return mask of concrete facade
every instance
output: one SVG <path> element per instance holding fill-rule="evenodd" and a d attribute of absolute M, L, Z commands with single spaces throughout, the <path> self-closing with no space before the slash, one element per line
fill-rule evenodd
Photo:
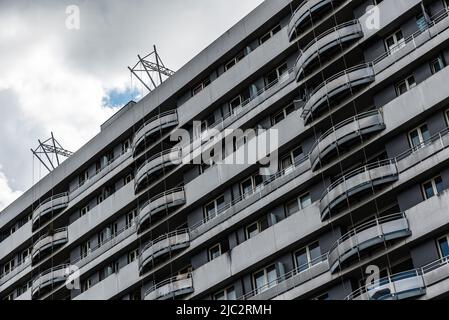
<path fill-rule="evenodd" d="M 382 300 L 447 298 L 449 292 L 449 85 L 449 0 L 267 0 L 137 104 L 132 101 L 101 126 L 100 133 L 0 214 L 0 300 L 58 299 L 92 300 L 97 299 L 152 300 L 157 299 L 255 299 Z M 247 149 L 261 134 L 260 129 L 273 130 L 279 134 L 275 152 L 279 158 L 275 172 L 261 175 L 265 154 L 255 156 L 256 162 L 236 164 L 216 163 L 205 165 L 182 160 L 204 148 L 223 150 L 220 160 L 228 160 Z M 256 135 L 233 140 L 234 129 L 256 129 Z M 379 284 L 365 281 L 373 267 L 379 270 Z M 177 142 L 170 137 L 181 129 L 190 136 Z M 210 140 L 214 131 L 223 133 L 222 140 Z M 207 83 L 200 92 L 192 91 L 202 83 Z M 222 144 L 228 138 L 232 149 Z"/>

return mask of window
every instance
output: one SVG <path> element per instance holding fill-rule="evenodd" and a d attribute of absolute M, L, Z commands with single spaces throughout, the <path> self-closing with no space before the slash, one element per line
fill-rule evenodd
<path fill-rule="evenodd" d="M 295 111 L 295 108 L 294 103 L 290 103 L 289 105 L 285 107 L 274 115 L 273 117 L 272 115 L 272 124 L 273 126 L 279 123 L 287 117 L 287 116 Z"/>
<path fill-rule="evenodd" d="M 242 97 L 243 96 L 239 95 L 233 99 L 229 102 L 229 107 L 230 113 L 234 113 L 236 109 L 242 106 Z"/>
<path fill-rule="evenodd" d="M 215 294 L 213 297 L 214 300 L 235 300 L 237 299 L 234 287 L 232 286 Z"/>
<path fill-rule="evenodd" d="M 23 251 L 22 252 L 20 256 L 20 262 L 21 264 L 25 262 L 26 262 L 27 259 L 30 258 L 32 250 L 31 246 L 30 248 L 28 248 Z"/>
<path fill-rule="evenodd" d="M 122 153 L 123 154 L 127 152 L 131 148 L 131 144 L 130 139 L 128 139 L 123 142 L 122 143 L 121 149 Z"/>
<path fill-rule="evenodd" d="M 192 96 L 194 96 L 196 95 L 209 85 L 211 84 L 210 78 L 208 78 L 204 80 L 199 84 L 197 85 L 192 89 Z"/>
<path fill-rule="evenodd" d="M 209 261 L 211 261 L 217 258 L 221 255 L 221 246 L 220 244 L 216 244 L 208 250 L 209 256 Z"/>
<path fill-rule="evenodd" d="M 261 37 L 259 39 L 259 44 L 263 44 L 276 34 L 282 29 L 280 25 L 277 25 L 268 32 Z"/>
<path fill-rule="evenodd" d="M 89 254 L 91 250 L 90 241 L 88 241 L 84 243 L 80 246 L 80 252 L 81 258 L 83 258 L 87 256 Z"/>
<path fill-rule="evenodd" d="M 2 275 L 6 275 L 10 273 L 15 267 L 15 259 L 12 259 L 4 264 L 1 271 L 2 271 Z"/>
<path fill-rule="evenodd" d="M 215 122 L 215 116 L 212 112 L 206 119 L 202 121 L 201 126 L 201 133 L 205 132 L 207 131 L 209 127 L 213 126 Z"/>
<path fill-rule="evenodd" d="M 86 171 L 82 172 L 79 176 L 79 186 L 85 185 L 84 184 L 89 178 L 89 173 L 87 169 Z"/>
<path fill-rule="evenodd" d="M 288 154 L 281 159 L 281 170 L 283 170 L 288 171 L 292 169 L 295 163 L 304 157 L 304 155 L 302 147 L 298 147 Z"/>
<path fill-rule="evenodd" d="M 136 219 L 138 215 L 137 210 L 133 209 L 135 210 L 133 210 L 127 214 L 125 219 L 126 221 L 126 228 L 128 228 L 132 226 L 136 220 Z"/>
<path fill-rule="evenodd" d="M 211 202 L 204 207 L 204 216 L 205 220 L 209 220 L 215 217 L 224 207 L 225 203 L 224 196 L 220 196 L 220 197 Z"/>
<path fill-rule="evenodd" d="M 305 270 L 306 270 L 319 261 L 315 260 L 321 256 L 321 251 L 318 242 L 315 242 L 301 249 L 294 254 L 294 258 L 295 266 L 299 273 Z"/>
<path fill-rule="evenodd" d="M 310 193 L 306 193 L 301 196 L 287 203 L 285 207 L 287 216 L 290 216 L 311 205 L 312 203 Z"/>
<path fill-rule="evenodd" d="M 265 216 L 263 217 L 257 221 L 249 225 L 246 229 L 246 239 L 248 240 L 254 237 L 260 233 L 265 230 L 269 227 L 268 218 L 269 217 Z"/>
<path fill-rule="evenodd" d="M 119 270 L 119 264 L 118 262 L 114 262 L 109 264 L 100 271 L 99 276 L 99 280 L 101 281 L 105 279 L 114 273 L 118 272 Z"/>
<path fill-rule="evenodd" d="M 233 58 L 228 62 L 225 65 L 225 71 L 227 71 L 233 67 L 235 65 L 241 60 L 245 57 L 245 55 L 244 51 L 241 51 Z"/>
<path fill-rule="evenodd" d="M 124 185 L 126 185 L 131 182 L 133 181 L 133 174 L 131 173 L 129 174 L 126 176 L 125 175 L 124 181 Z"/>
<path fill-rule="evenodd" d="M 442 237 L 437 240 L 437 244 L 439 252 L 441 258 L 449 257 L 449 235 L 445 235 L 447 236 Z"/>
<path fill-rule="evenodd" d="M 399 50 L 405 46 L 405 40 L 403 36 L 402 30 L 398 30 L 391 35 L 385 39 L 385 44 L 387 51 L 388 51 L 390 55 Z"/>
<path fill-rule="evenodd" d="M 416 86 L 416 83 L 414 75 L 412 75 L 403 80 L 396 84 L 396 92 L 397 96 L 399 96 L 405 93 L 410 90 Z"/>
<path fill-rule="evenodd" d="M 430 62 L 430 65 L 432 74 L 434 74 L 440 71 L 445 67 L 445 63 L 444 59 L 442 55 L 439 55 L 438 57 Z"/>
<path fill-rule="evenodd" d="M 253 274 L 253 285 L 254 289 L 256 292 L 258 294 L 265 291 L 271 287 L 276 285 L 277 283 L 277 273 L 275 265 L 272 265 L 268 267 L 257 272 Z"/>
<path fill-rule="evenodd" d="M 87 214 L 89 211 L 90 210 L 89 205 L 86 206 L 80 209 L 80 217 L 81 217 Z"/>
<path fill-rule="evenodd" d="M 250 195 L 256 192 L 261 189 L 262 186 L 264 181 L 262 176 L 258 174 L 255 174 L 241 183 L 240 186 L 241 195 L 245 197 Z"/>
<path fill-rule="evenodd" d="M 111 238 L 115 237 L 118 232 L 118 224 L 116 223 L 112 223 L 114 224 L 109 225 L 98 234 L 98 243 L 100 246 L 105 242 L 109 241 Z"/>
<path fill-rule="evenodd" d="M 127 258 L 128 264 L 129 264 L 136 260 L 138 258 L 139 254 L 139 248 L 136 249 L 128 253 L 128 260 Z"/>
<path fill-rule="evenodd" d="M 284 63 L 272 71 L 268 73 L 265 77 L 265 86 L 268 86 L 273 84 L 277 82 L 282 75 L 284 75 L 287 71 L 288 73 L 288 67 L 286 62 Z"/>
<path fill-rule="evenodd" d="M 81 291 L 84 292 L 88 290 L 89 290 L 92 285 L 92 280 L 90 279 L 85 280 L 82 284 L 82 286 Z"/>
<path fill-rule="evenodd" d="M 424 197 L 425 200 L 429 199 L 436 195 L 440 194 L 444 189 L 443 182 L 443 181 L 440 175 L 422 184 L 422 189 Z"/>
<path fill-rule="evenodd" d="M 415 149 L 422 147 L 422 144 L 427 141 L 431 138 L 430 133 L 426 124 L 425 124 L 409 132 L 409 142 L 411 147 Z"/>
<path fill-rule="evenodd" d="M 101 194 L 97 196 L 96 201 L 97 205 L 101 204 L 103 202 L 104 198 L 103 194 Z"/>

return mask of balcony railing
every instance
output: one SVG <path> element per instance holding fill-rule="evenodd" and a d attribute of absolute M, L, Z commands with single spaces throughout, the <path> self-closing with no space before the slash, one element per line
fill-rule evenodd
<path fill-rule="evenodd" d="M 188 229 L 184 229 L 182 230 L 178 230 L 164 235 L 152 241 L 145 246 L 141 251 L 139 258 L 139 263 L 140 273 L 142 273 L 151 263 L 169 253 L 176 252 L 189 247 L 190 243 L 190 235 Z"/>
<path fill-rule="evenodd" d="M 311 149 L 310 156 L 313 170 L 335 152 L 338 147 L 365 135 L 384 130 L 386 128 L 381 110 L 375 110 L 357 115 L 342 122 L 331 128 L 320 137 Z"/>
<path fill-rule="evenodd" d="M 321 218 L 323 220 L 327 218 L 332 210 L 350 198 L 361 193 L 366 190 L 380 185 L 392 182 L 397 180 L 399 175 L 396 163 L 396 160 L 385 160 L 359 168 L 347 174 L 336 181 L 329 186 L 324 193 L 321 199 L 320 204 Z"/>
<path fill-rule="evenodd" d="M 333 3 L 331 2 L 336 2 L 336 0 L 304 0 L 294 12 L 288 26 L 288 31 L 289 37 L 291 41 L 296 37 L 296 31 L 302 26 L 306 24 L 308 18 L 312 16 L 319 11 L 329 5 Z"/>
<path fill-rule="evenodd" d="M 312 120 L 312 116 L 320 112 L 324 105 L 331 103 L 332 99 L 352 89 L 371 82 L 375 80 L 375 74 L 372 63 L 368 63 L 353 67 L 352 67 L 336 74 L 328 79 L 316 88 L 311 94 L 303 109 L 302 116 L 305 122 L 308 123 Z"/>
<path fill-rule="evenodd" d="M 363 32 L 359 20 L 354 20 L 342 24 L 328 30 L 313 40 L 305 47 L 301 51 L 296 62 L 296 67 L 297 77 L 304 73 L 320 55 L 340 45 L 363 37 Z"/>
<path fill-rule="evenodd" d="M 162 131 L 175 126 L 178 125 L 178 121 L 177 110 L 173 110 L 166 112 L 162 113 L 154 117 L 147 121 L 137 130 L 132 143 L 133 148 L 133 152 L 135 155 L 137 151 L 140 150 L 140 145 L 147 139 Z"/>
<path fill-rule="evenodd" d="M 32 253 L 33 264 L 37 262 L 50 250 L 61 246 L 68 242 L 68 232 L 67 228 L 62 228 L 54 231 L 49 235 L 44 235 L 39 238 L 33 246 Z"/>
<path fill-rule="evenodd" d="M 199 228 L 220 219 L 229 210 L 241 202 L 245 201 L 249 201 L 258 197 L 260 198 L 264 192 L 264 190 L 268 189 L 277 181 L 282 178 L 299 172 L 301 173 L 307 171 L 310 167 L 310 162 L 308 156 L 306 156 L 296 161 L 292 166 L 291 166 L 280 171 L 264 180 L 263 184 L 260 185 L 239 196 L 238 197 L 222 206 L 219 210 L 216 211 L 214 215 L 204 219 L 195 224 L 190 227 L 191 232 L 196 232 Z"/>
<path fill-rule="evenodd" d="M 53 213 L 61 211 L 68 207 L 69 201 L 69 197 L 68 193 L 63 193 L 51 197 L 45 200 L 44 202 L 40 203 L 38 207 L 33 211 L 32 218 L 33 227 L 37 226 L 37 223 L 46 218 L 46 220 L 50 219 L 49 215 Z"/>
<path fill-rule="evenodd" d="M 329 263 L 331 272 L 337 271 L 345 261 L 358 254 L 365 249 L 373 247 L 384 242 L 406 237 L 412 234 L 411 232 L 407 218 L 405 213 L 399 213 L 375 219 L 359 226 L 350 231 L 343 236 L 333 245 L 329 251 Z"/>
<path fill-rule="evenodd" d="M 71 273 L 67 272 L 71 269 L 69 265 L 62 265 L 50 269 L 38 275 L 32 282 L 32 294 L 33 298 L 39 297 L 43 291 L 47 292 L 55 286 L 65 282 Z"/>
<path fill-rule="evenodd" d="M 156 215 L 160 213 L 165 210 L 171 209 L 182 205 L 186 203 L 185 191 L 183 187 L 179 187 L 167 191 L 160 194 L 152 198 L 148 201 L 143 204 L 139 212 L 139 227 L 138 225 L 139 230 Z"/>
<path fill-rule="evenodd" d="M 194 290 L 192 274 L 190 272 L 189 274 L 179 275 L 172 278 L 166 280 L 150 288 L 145 294 L 145 300 L 162 300 L 173 299 L 193 292 Z"/>
<path fill-rule="evenodd" d="M 272 281 L 240 297 L 238 300 L 269 300 L 287 291 L 299 286 L 312 279 L 328 271 L 330 267 L 328 266 L 327 253 L 307 263 L 296 268 Z"/>
<path fill-rule="evenodd" d="M 174 148 L 162 152 L 153 156 L 140 165 L 136 172 L 135 179 L 135 186 L 136 192 L 141 188 L 144 181 L 149 180 L 155 175 L 165 168 L 166 168 L 178 165 L 182 162 L 182 150 L 178 148 Z"/>

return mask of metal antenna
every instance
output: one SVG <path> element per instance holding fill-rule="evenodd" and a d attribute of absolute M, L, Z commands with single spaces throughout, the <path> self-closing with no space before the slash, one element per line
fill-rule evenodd
<path fill-rule="evenodd" d="M 157 51 L 155 44 L 153 47 L 154 51 L 147 55 L 142 58 L 139 54 L 138 57 L 138 61 L 134 67 L 128 67 L 132 75 L 134 75 L 145 87 L 150 92 L 151 92 L 165 81 L 169 77 L 176 73 L 165 66 Z M 145 73 L 148 78 L 146 82 L 138 73 Z"/>
<path fill-rule="evenodd" d="M 49 172 L 52 172 L 56 167 L 60 165 L 60 160 L 59 156 L 62 156 L 66 158 L 70 157 L 74 153 L 63 148 L 59 142 L 54 138 L 53 132 L 51 132 L 51 137 L 43 142 L 39 139 L 38 140 L 39 145 L 35 150 L 31 149 L 31 151 L 36 158 L 42 163 Z M 54 159 L 49 155 L 54 155 L 56 159 L 56 163 L 54 163 Z M 45 158 L 42 158 L 41 155 L 45 155 Z"/>

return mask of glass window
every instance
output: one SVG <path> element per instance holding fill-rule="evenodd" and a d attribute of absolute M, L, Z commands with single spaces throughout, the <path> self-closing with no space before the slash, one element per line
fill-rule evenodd
<path fill-rule="evenodd" d="M 307 270 L 311 266 L 319 262 L 319 261 L 316 260 L 321 256 L 321 251 L 318 242 L 315 242 L 301 249 L 294 254 L 295 261 L 295 265 L 299 273 L 305 270 Z"/>
<path fill-rule="evenodd" d="M 431 137 L 430 132 L 427 125 L 425 124 L 409 132 L 409 138 L 410 146 L 413 148 L 417 148 L 421 147 L 424 142 L 428 141 Z"/>
<path fill-rule="evenodd" d="M 310 193 L 306 193 L 301 196 L 297 198 L 286 204 L 286 212 L 287 216 L 289 216 L 300 211 L 301 210 L 311 205 L 312 203 Z"/>
<path fill-rule="evenodd" d="M 431 61 L 430 65 L 432 74 L 434 74 L 440 71 L 445 67 L 445 63 L 443 58 L 441 55 L 435 59 Z"/>
<path fill-rule="evenodd" d="M 209 249 L 209 261 L 211 261 L 217 258 L 221 255 L 221 246 L 222 245 L 218 244 Z"/>
<path fill-rule="evenodd" d="M 209 220 L 213 218 L 218 214 L 219 214 L 224 207 L 225 203 L 224 196 L 220 196 L 220 197 L 211 202 L 204 207 L 204 216 L 205 220 Z"/>
<path fill-rule="evenodd" d="M 416 86 L 416 83 L 414 75 L 412 75 L 403 80 L 396 84 L 396 90 L 397 96 L 399 96 L 405 93 L 411 89 Z"/>
<path fill-rule="evenodd" d="M 236 295 L 234 287 L 233 286 L 221 291 L 214 295 L 214 300 L 237 300 Z"/>
<path fill-rule="evenodd" d="M 448 236 L 444 236 L 437 241 L 440 255 L 441 258 L 448 257 L 449 255 L 449 245 Z"/>
<path fill-rule="evenodd" d="M 399 50 L 405 46 L 405 40 L 403 36 L 403 34 L 401 30 L 399 30 L 394 33 L 388 37 L 386 38 L 385 42 L 386 48 L 390 54 L 391 54 Z"/>
<path fill-rule="evenodd" d="M 438 176 L 422 184 L 422 188 L 424 197 L 426 200 L 431 198 L 436 195 L 440 194 L 444 189 L 443 181 L 441 177 L 439 176 Z"/>
<path fill-rule="evenodd" d="M 253 280 L 254 288 L 257 293 L 260 293 L 277 284 L 277 274 L 276 270 L 275 265 L 271 265 L 273 266 L 268 267 L 253 274 Z"/>

